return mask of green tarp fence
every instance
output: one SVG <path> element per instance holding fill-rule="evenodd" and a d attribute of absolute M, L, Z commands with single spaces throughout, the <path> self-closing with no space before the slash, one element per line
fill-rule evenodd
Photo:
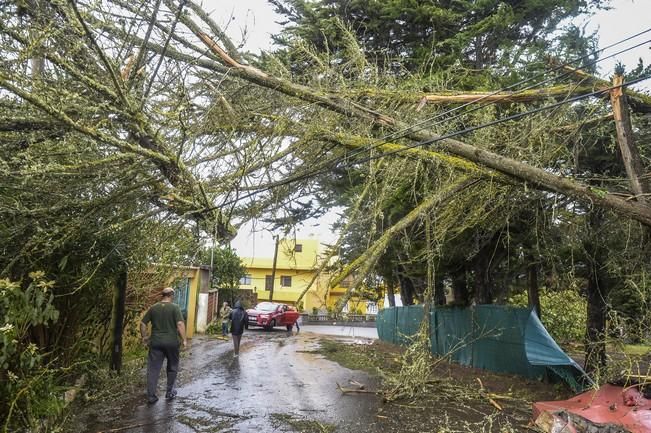
<path fill-rule="evenodd" d="M 433 308 L 430 313 L 431 351 L 433 355 L 449 357 L 452 362 L 497 372 L 513 374 L 539 379 L 548 378 L 565 380 L 575 391 L 581 391 L 592 383 L 583 370 L 554 341 L 535 314 L 530 309 L 496 305 L 481 305 L 466 308 L 446 307 Z M 384 341 L 400 345 L 407 345 L 418 331 L 423 318 L 423 309 L 421 305 L 387 308 L 379 311 L 376 324 L 379 338 Z"/>

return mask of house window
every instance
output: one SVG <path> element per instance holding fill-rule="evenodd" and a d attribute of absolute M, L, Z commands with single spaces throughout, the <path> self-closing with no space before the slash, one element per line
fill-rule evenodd
<path fill-rule="evenodd" d="M 273 285 L 273 280 L 272 275 L 266 275 L 265 278 L 265 289 L 266 291 L 270 291 Z"/>
<path fill-rule="evenodd" d="M 283 287 L 291 287 L 292 279 L 292 277 L 290 276 L 281 276 L 280 279 L 280 285 Z"/>
<path fill-rule="evenodd" d="M 302 244 L 295 244 L 295 246 L 294 251 L 297 252 L 302 252 Z"/>
<path fill-rule="evenodd" d="M 241 277 L 239 281 L 240 285 L 251 285 L 252 283 L 252 276 L 249 274 L 247 274 L 242 277 Z"/>

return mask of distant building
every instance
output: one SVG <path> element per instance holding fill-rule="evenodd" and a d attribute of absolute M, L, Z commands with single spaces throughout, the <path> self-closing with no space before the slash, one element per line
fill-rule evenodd
<path fill-rule="evenodd" d="M 323 258 L 320 254 L 320 242 L 316 239 L 280 239 L 279 244 L 275 276 L 273 280 L 273 301 L 295 305 L 300 295 L 310 283 L 317 273 Z M 256 258 L 242 258 L 242 262 L 246 269 L 246 274 L 240 281 L 240 288 L 255 291 L 258 301 L 269 300 L 272 285 L 273 263 L 273 257 Z M 324 311 L 335 306 L 338 300 L 346 291 L 350 283 L 350 278 L 346 279 L 338 286 L 328 290 L 328 283 L 329 275 L 325 272 L 316 278 L 310 290 L 306 293 L 298 307 L 308 312 L 315 310 Z M 367 314 L 367 302 L 353 297 L 344 308 L 344 312 L 358 311 L 362 314 Z M 368 313 L 374 315 L 377 311 L 377 306 L 371 304 Z"/>

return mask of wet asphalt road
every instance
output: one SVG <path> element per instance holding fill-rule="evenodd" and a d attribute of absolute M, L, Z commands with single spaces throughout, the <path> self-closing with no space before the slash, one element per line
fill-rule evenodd
<path fill-rule="evenodd" d="M 321 337 L 303 330 L 299 334 L 278 330 L 270 331 L 249 331 L 244 334 L 238 359 L 233 356 L 232 342 L 201 337 L 195 338 L 188 352 L 182 359 L 178 382 L 178 398 L 168 403 L 162 397 L 156 405 L 149 406 L 144 403 L 144 393 L 125 403 L 115 420 L 89 420 L 86 425 L 88 432 L 109 431 L 114 428 L 127 433 L 146 432 L 253 432 L 260 433 L 294 431 L 281 421 L 283 416 L 312 420 L 337 425 L 336 432 L 374 432 L 378 401 L 374 394 L 341 395 L 336 383 L 347 386 L 351 380 L 367 384 L 371 389 L 376 384 L 363 372 L 349 370 L 323 358 L 320 354 L 310 352 L 318 348 L 318 341 Z M 164 368 L 159 383 L 159 397 L 164 396 Z M 363 342 L 360 338 L 337 337 L 355 344 Z"/>

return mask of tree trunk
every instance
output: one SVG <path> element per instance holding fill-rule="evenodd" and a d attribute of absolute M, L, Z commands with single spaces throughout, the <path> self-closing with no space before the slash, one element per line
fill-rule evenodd
<path fill-rule="evenodd" d="M 584 242 L 588 268 L 587 297 L 586 341 L 585 350 L 585 370 L 589 373 L 597 371 L 606 366 L 606 325 L 608 286 L 608 280 L 605 268 L 606 252 L 600 243 L 599 234 L 603 217 L 603 211 L 595 210 L 588 218 L 590 233 L 589 239 Z"/>
<path fill-rule="evenodd" d="M 645 177 L 645 171 L 639 151 L 635 144 L 627 101 L 622 87 L 613 89 L 610 93 L 617 134 L 617 139 L 622 159 L 627 175 L 632 192 L 637 196 L 637 200 L 648 204 L 647 199 L 644 195 L 650 192 L 649 185 Z M 623 75 L 615 75 L 613 82 L 613 86 L 620 86 L 623 82 Z"/>
<path fill-rule="evenodd" d="M 474 284 L 474 291 L 473 293 L 476 304 L 492 304 L 492 293 L 491 286 L 492 284 L 490 276 L 489 261 L 489 257 L 487 251 L 480 251 L 479 253 L 473 262 Z"/>
<path fill-rule="evenodd" d="M 453 276 L 452 281 L 452 288 L 454 300 L 454 305 L 466 307 L 470 304 L 470 296 L 467 284 L 466 278 L 466 274 L 465 270 L 460 273 Z"/>
<path fill-rule="evenodd" d="M 605 336 L 607 305 L 605 301 L 606 291 L 605 283 L 604 279 L 600 278 L 600 271 L 596 269 L 592 269 L 587 288 L 587 310 L 586 333 L 585 360 L 585 370 L 590 373 L 598 370 L 606 366 L 606 345 Z M 595 268 L 601 264 L 594 263 Z"/>
<path fill-rule="evenodd" d="M 398 278 L 400 286 L 400 291 L 402 303 L 405 306 L 414 304 L 414 286 L 413 281 L 409 277 L 405 275 L 405 270 L 404 266 L 400 265 L 399 266 Z"/>
<path fill-rule="evenodd" d="M 113 331 L 111 343 L 111 350 L 110 369 L 120 373 L 122 365 L 122 359 L 123 349 L 122 345 L 123 327 L 126 300 L 127 278 L 127 271 L 125 270 L 119 274 L 115 288 L 113 300 L 113 310 L 111 326 Z"/>
<path fill-rule="evenodd" d="M 395 307 L 395 296 L 394 292 L 395 288 L 395 283 L 394 281 L 390 281 L 387 285 L 387 296 L 388 302 L 390 307 Z"/>
<path fill-rule="evenodd" d="M 439 93 L 422 93 L 397 90 L 389 90 L 370 88 L 355 89 L 342 91 L 337 94 L 357 100 L 368 98 L 402 104 L 439 104 L 443 105 L 452 104 L 474 103 L 480 98 L 481 103 L 502 104 L 508 104 L 541 101 L 553 98 L 559 100 L 595 92 L 594 87 L 588 85 L 578 86 L 574 82 L 570 85 L 562 85 L 550 87 L 513 91 L 491 92 L 469 91 L 447 91 Z"/>
<path fill-rule="evenodd" d="M 444 283 L 443 279 L 440 275 L 435 278 L 435 282 L 434 301 L 435 305 L 445 305 L 447 300 L 446 299 Z"/>
<path fill-rule="evenodd" d="M 527 267 L 528 287 L 527 285 L 528 303 L 529 307 L 533 309 L 538 317 L 541 318 L 541 311 L 539 294 L 538 275 L 538 267 L 537 263 L 535 263 L 533 255 L 529 255 L 528 258 L 529 263 Z"/>
<path fill-rule="evenodd" d="M 207 34 L 200 31 L 194 22 L 188 17 L 182 17 L 181 21 L 188 25 L 209 49 L 223 61 L 224 65 L 209 61 L 199 62 L 200 66 L 223 74 L 229 74 L 278 92 L 310 102 L 334 112 L 367 120 L 378 126 L 399 131 L 411 131 L 404 135 L 422 145 L 436 143 L 438 149 L 536 186 L 542 189 L 556 192 L 577 199 L 589 202 L 593 205 L 613 210 L 621 215 L 634 219 L 651 227 L 651 207 L 635 201 L 629 201 L 623 198 L 555 174 L 544 169 L 485 150 L 451 138 L 445 138 L 428 129 L 413 130 L 408 124 L 358 103 L 344 99 L 337 95 L 320 92 L 311 88 L 272 76 L 252 66 L 239 64 L 227 55 Z M 166 55 L 180 59 L 197 61 L 190 56 L 185 56 L 181 53 L 168 49 Z M 162 49 L 156 46 L 150 46 L 153 51 Z"/>

